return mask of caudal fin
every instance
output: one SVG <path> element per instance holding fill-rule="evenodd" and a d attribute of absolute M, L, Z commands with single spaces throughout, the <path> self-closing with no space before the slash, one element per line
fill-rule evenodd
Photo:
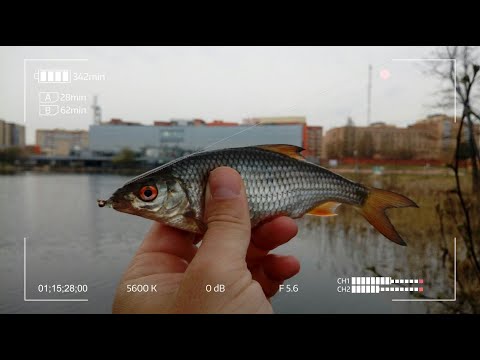
<path fill-rule="evenodd" d="M 414 207 L 418 207 L 418 205 L 408 198 L 402 195 L 389 191 L 373 188 L 368 188 L 369 193 L 364 202 L 362 207 L 357 208 L 367 221 L 377 229 L 381 233 L 390 240 L 400 245 L 407 245 L 397 232 L 384 211 L 389 208 Z"/>

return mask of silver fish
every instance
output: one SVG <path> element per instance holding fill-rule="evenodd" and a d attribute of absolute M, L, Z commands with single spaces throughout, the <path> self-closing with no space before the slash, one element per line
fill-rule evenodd
<path fill-rule="evenodd" d="M 369 187 L 349 180 L 322 167 L 306 161 L 301 154 L 303 148 L 290 145 L 262 145 L 258 146 L 207 151 L 185 156 L 136 177 L 117 190 L 108 200 L 98 200 L 99 207 L 110 206 L 116 210 L 150 219 L 167 224 L 173 227 L 201 234 L 206 231 L 203 210 L 205 188 L 210 171 L 221 166 L 226 166 L 236 169 L 240 174 L 245 184 L 249 207 L 252 228 L 266 220 L 281 215 L 298 218 L 306 214 L 321 216 L 333 216 L 337 207 L 341 204 L 351 205 L 356 209 L 383 235 L 397 244 L 406 245 L 385 214 L 385 208 L 418 207 L 413 201 L 402 195 L 388 191 Z"/>

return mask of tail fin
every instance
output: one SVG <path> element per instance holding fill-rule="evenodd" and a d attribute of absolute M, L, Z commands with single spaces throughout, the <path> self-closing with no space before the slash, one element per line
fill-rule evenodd
<path fill-rule="evenodd" d="M 381 233 L 390 240 L 400 245 L 407 246 L 406 242 L 399 235 L 385 213 L 385 210 L 389 208 L 412 207 L 418 207 L 418 205 L 408 198 L 402 195 L 389 191 L 373 188 L 368 188 L 369 192 L 362 206 L 362 207 L 357 208 L 367 221 L 377 229 Z"/>

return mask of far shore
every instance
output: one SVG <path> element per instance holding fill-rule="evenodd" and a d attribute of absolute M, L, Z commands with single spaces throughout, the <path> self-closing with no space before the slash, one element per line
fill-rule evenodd
<path fill-rule="evenodd" d="M 87 174 L 106 174 L 129 175 L 136 175 L 146 171 L 151 168 L 110 168 L 88 167 L 51 167 L 49 166 L 33 167 L 15 166 L 9 165 L 4 166 L 0 166 L 0 175 L 11 175 L 20 174 L 28 172 L 39 173 L 52 173 Z"/>
<path fill-rule="evenodd" d="M 4 164 L 0 166 L 0 175 L 8 175 L 19 174 L 27 172 L 40 173 L 58 173 L 81 174 L 105 174 L 128 175 L 137 175 L 154 168 L 152 167 L 139 166 L 135 167 L 114 167 L 97 167 L 63 166 L 52 166 L 48 165 L 38 166 L 28 166 Z M 390 166 L 380 167 L 367 166 L 363 165 L 356 169 L 350 166 L 325 167 L 334 172 L 341 174 L 350 174 L 367 175 L 371 174 L 380 176 L 383 175 L 402 174 L 407 175 L 417 175 L 446 176 L 453 175 L 452 170 L 445 166 L 434 166 L 430 167 L 420 166 L 402 166 L 394 167 Z"/>

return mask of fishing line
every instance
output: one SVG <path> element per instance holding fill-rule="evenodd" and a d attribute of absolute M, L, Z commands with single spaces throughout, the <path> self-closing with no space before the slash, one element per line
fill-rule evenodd
<path fill-rule="evenodd" d="M 261 120 L 260 122 L 249 127 L 217 141 L 200 150 L 194 152 L 180 157 L 160 166 L 141 174 L 125 183 L 124 186 L 155 173 L 160 170 L 166 167 L 195 155 L 206 151 L 209 148 L 221 142 L 229 139 L 240 134 L 256 127 L 262 124 Z"/>
<path fill-rule="evenodd" d="M 204 152 L 208 149 L 220 143 L 230 139 L 240 134 L 250 130 L 264 123 L 260 120 L 259 122 L 245 129 L 243 129 L 231 135 L 221 139 L 207 146 L 202 149 L 186 155 L 180 157 L 160 166 L 141 174 L 134 178 L 128 181 L 124 186 L 133 182 L 137 180 L 148 176 L 155 173 L 160 170 L 175 163 L 183 160 L 200 153 Z M 299 106 L 298 103 L 292 106 L 285 106 L 282 111 L 295 108 Z M 322 93 L 326 92 L 326 90 L 321 90 Z M 303 99 L 303 103 L 307 100 Z"/>
<path fill-rule="evenodd" d="M 262 124 L 261 123 L 261 122 L 258 123 L 253 125 L 249 127 L 231 135 L 215 142 L 200 150 L 191 154 L 192 155 L 202 152 L 211 147 L 219 143 L 229 139 L 242 133 L 254 128 L 255 127 Z"/>

